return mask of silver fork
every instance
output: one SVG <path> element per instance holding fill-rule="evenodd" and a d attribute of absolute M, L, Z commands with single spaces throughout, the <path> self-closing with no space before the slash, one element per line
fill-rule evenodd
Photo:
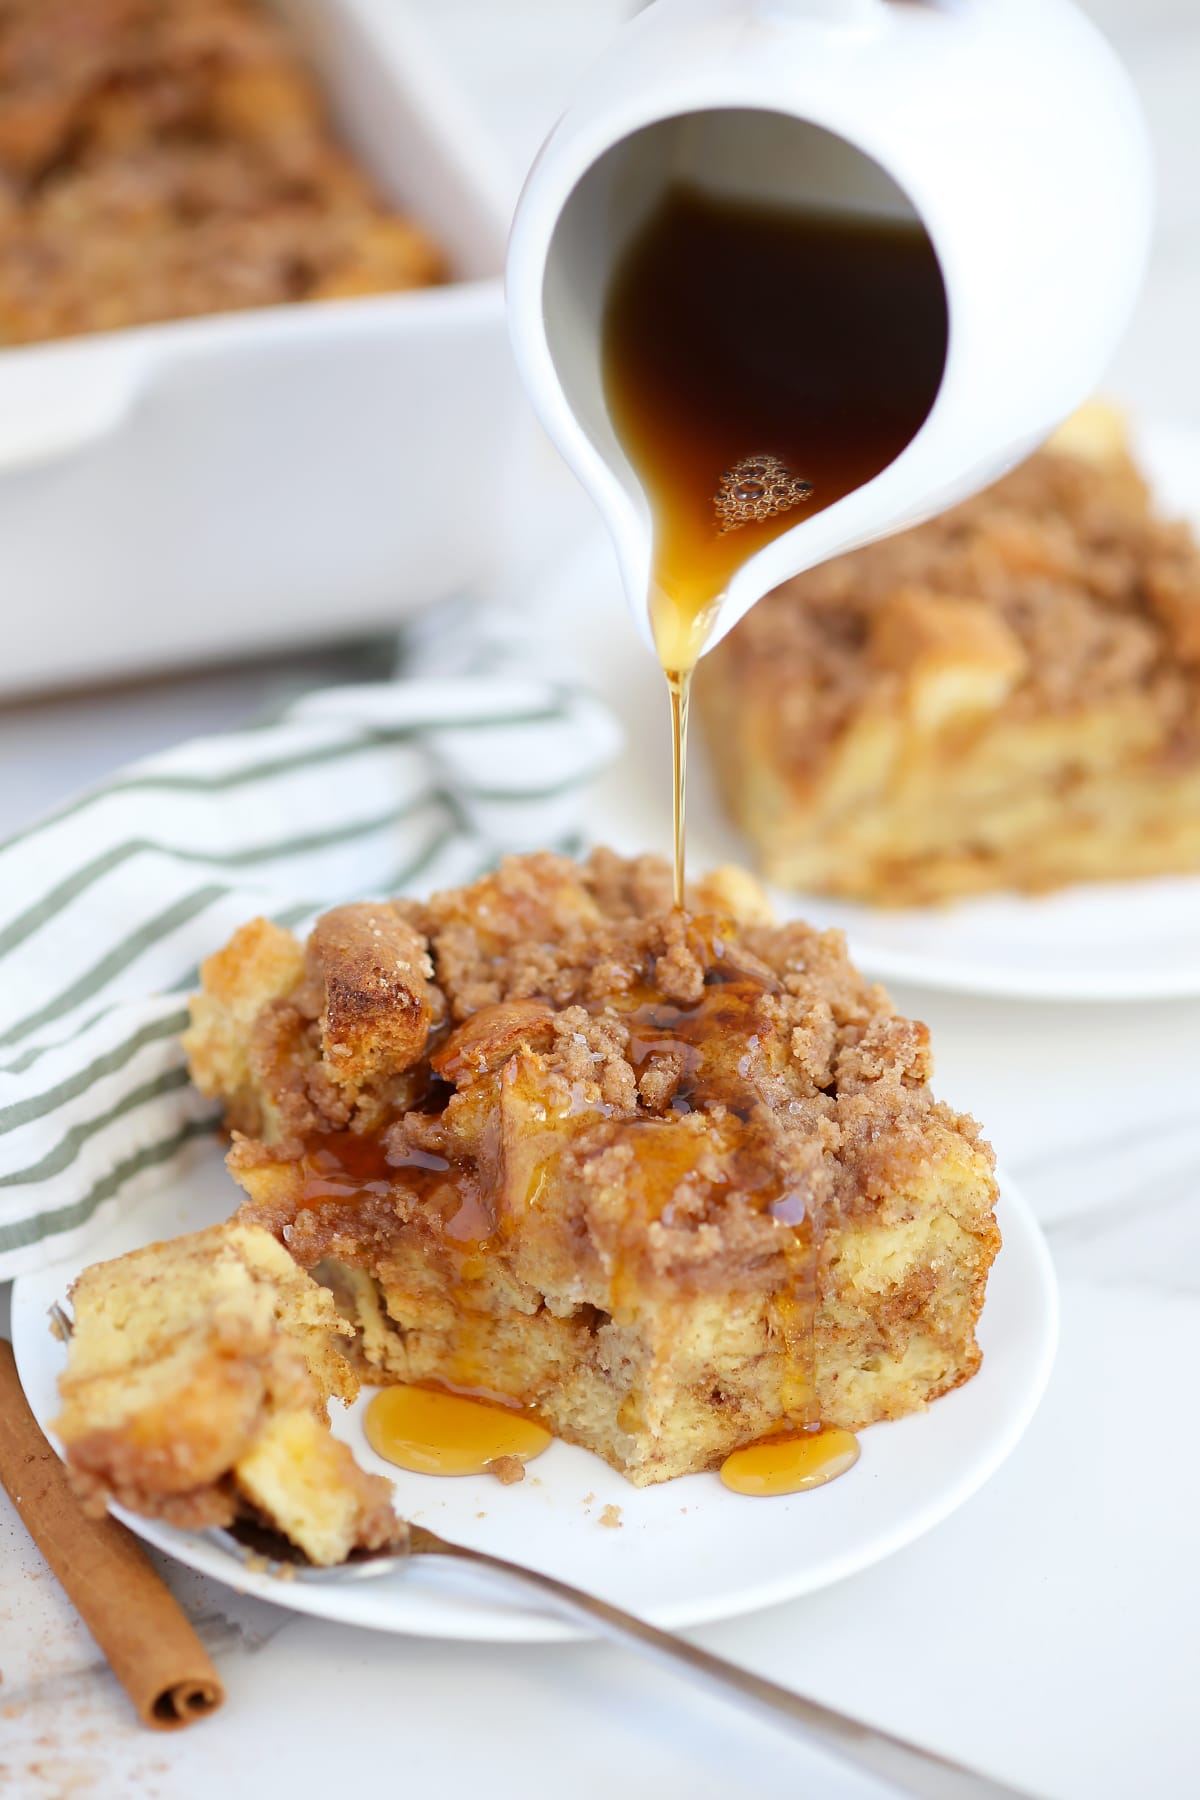
<path fill-rule="evenodd" d="M 407 1546 L 396 1551 L 368 1554 L 329 1569 L 301 1561 L 268 1557 L 230 1532 L 214 1528 L 203 1535 L 240 1561 L 278 1576 L 310 1583 L 341 1583 L 372 1579 L 406 1569 L 414 1556 L 438 1556 L 465 1562 L 498 1575 L 546 1601 L 554 1612 L 641 1652 L 705 1686 L 717 1696 L 807 1740 L 815 1740 L 843 1760 L 884 1779 L 918 1800 L 1031 1800 L 1031 1796 L 774 1683 L 554 1577 L 482 1551 L 448 1542 L 421 1525 L 409 1524 Z"/>

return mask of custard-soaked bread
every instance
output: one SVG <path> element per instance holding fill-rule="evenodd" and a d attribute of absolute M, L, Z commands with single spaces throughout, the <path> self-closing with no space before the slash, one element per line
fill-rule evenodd
<path fill-rule="evenodd" d="M 757 848 L 763 873 L 779 884 L 893 905 L 925 903 L 1002 887 L 1041 891 L 1068 882 L 1200 868 L 1200 554 L 1188 528 L 1156 518 L 1115 413 L 1093 405 L 1071 419 L 1047 448 L 985 493 L 924 526 L 807 572 L 766 597 L 699 666 L 695 692 L 729 810 Z"/>
<path fill-rule="evenodd" d="M 101 1507 L 109 1497 L 139 1513 L 189 1527 L 224 1525 L 245 1514 L 276 1527 L 316 1563 L 340 1563 L 355 1547 L 378 1547 L 398 1541 L 404 1529 L 391 1510 L 389 1483 L 360 1469 L 347 1448 L 328 1433 L 328 1399 L 352 1400 L 359 1383 L 343 1349 L 353 1330 L 339 1317 L 330 1294 L 303 1272 L 269 1232 L 233 1222 L 88 1268 L 73 1287 L 74 1325 L 60 1391 L 63 1409 L 56 1427 L 81 1494 Z"/>
<path fill-rule="evenodd" d="M 817 1420 L 852 1428 L 912 1411 L 972 1375 L 980 1360 L 974 1332 L 997 1243 L 991 1154 L 972 1123 L 930 1097 L 928 1036 L 852 969 L 839 934 L 768 922 L 757 885 L 732 871 L 699 884 L 686 914 L 672 912 L 666 865 L 598 852 L 583 866 L 549 854 L 509 859 L 496 874 L 429 901 L 342 908 L 319 923 L 305 951 L 260 920 L 207 964 L 188 1045 L 200 1085 L 227 1098 L 239 1126 L 229 1164 L 249 1197 L 241 1216 L 271 1229 L 304 1267 L 318 1268 L 359 1328 L 359 1351 L 376 1380 L 433 1380 L 532 1405 L 561 1437 L 594 1450 L 639 1485 L 717 1466 L 728 1452 L 775 1429 Z"/>

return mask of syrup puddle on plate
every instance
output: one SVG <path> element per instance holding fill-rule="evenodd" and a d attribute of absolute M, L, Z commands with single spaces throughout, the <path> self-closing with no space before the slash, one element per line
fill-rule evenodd
<path fill-rule="evenodd" d="M 363 1423 L 370 1447 L 387 1462 L 411 1472 L 439 1476 L 466 1476 L 487 1473 L 502 1459 L 514 1459 L 522 1465 L 542 1454 L 554 1440 L 552 1434 L 525 1410 L 435 1389 L 400 1385 L 381 1390 L 370 1400 Z M 820 1427 L 759 1441 L 731 1453 L 720 1467 L 720 1479 L 732 1492 L 755 1497 L 780 1496 L 821 1486 L 850 1470 L 861 1454 L 857 1437 L 841 1428 Z"/>
<path fill-rule="evenodd" d="M 786 1437 L 762 1440 L 730 1454 L 720 1468 L 722 1484 L 736 1493 L 757 1497 L 779 1496 L 822 1486 L 847 1472 L 859 1459 L 860 1447 L 856 1435 L 837 1427 L 821 1427 Z"/>
<path fill-rule="evenodd" d="M 523 1464 L 543 1453 L 553 1441 L 552 1434 L 526 1411 L 433 1389 L 401 1385 L 383 1389 L 372 1398 L 365 1413 L 364 1428 L 370 1446 L 383 1459 L 410 1472 L 443 1476 L 481 1475 L 502 1458 L 511 1458 Z"/>

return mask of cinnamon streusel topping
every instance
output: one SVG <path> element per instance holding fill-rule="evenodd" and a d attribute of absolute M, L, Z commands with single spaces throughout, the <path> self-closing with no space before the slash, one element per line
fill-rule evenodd
<path fill-rule="evenodd" d="M 322 921 L 309 943 L 306 979 L 261 1012 L 249 1040 L 252 1066 L 276 1113 L 265 1145 L 262 1119 L 232 1153 L 235 1169 L 266 1159 L 304 1163 L 313 1204 L 286 1203 L 287 1216 L 269 1220 L 304 1264 L 345 1251 L 347 1237 L 382 1232 L 441 1190 L 449 1225 L 470 1192 L 474 1235 L 485 1237 L 497 1225 L 488 1189 L 489 1139 L 508 1084 L 524 1080 L 555 1127 L 546 1140 L 573 1163 L 581 1211 L 622 1187 L 641 1163 L 638 1226 L 652 1225 L 656 1260 L 702 1260 L 715 1276 L 723 1246 L 741 1258 L 755 1239 L 777 1249 L 777 1221 L 796 1223 L 825 1209 L 865 1207 L 899 1169 L 907 1179 L 919 1169 L 930 1115 L 974 1134 L 974 1128 L 930 1099 L 927 1029 L 897 1015 L 883 990 L 864 981 L 847 959 L 841 935 L 800 925 L 736 924 L 706 909 L 719 900 L 719 878 L 688 915 L 669 909 L 669 870 L 655 858 L 627 862 L 600 850 L 582 868 L 550 853 L 510 860 L 485 882 L 417 905 L 346 907 Z M 330 1026 L 340 1009 L 362 1023 L 372 1051 L 351 1062 Z M 348 956 L 319 979 L 323 948 L 333 938 Z M 386 995 L 387 1029 L 371 1026 L 376 995 Z M 341 1208 L 336 1190 L 353 1165 L 354 1193 Z M 367 1133 L 382 1132 L 368 1169 Z M 342 1165 L 321 1167 L 322 1144 Z"/>
<path fill-rule="evenodd" d="M 970 632 L 978 636 L 980 659 L 1004 684 L 1003 707 L 1014 720 L 1065 713 L 1136 690 L 1150 697 L 1168 737 L 1178 745 L 1194 742 L 1200 686 L 1200 553 L 1188 526 L 1155 517 L 1143 482 L 1126 456 L 1100 461 L 1052 449 L 1035 455 L 995 486 L 921 527 L 827 563 L 784 584 L 751 611 L 717 653 L 773 714 L 779 759 L 798 770 L 813 767 L 869 694 L 883 696 L 904 679 L 907 662 L 934 647 L 941 630 L 957 656 L 970 660 Z"/>

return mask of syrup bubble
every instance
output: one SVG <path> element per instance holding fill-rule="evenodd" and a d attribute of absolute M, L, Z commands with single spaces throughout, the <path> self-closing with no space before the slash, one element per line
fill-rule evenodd
<path fill-rule="evenodd" d="M 778 458 L 771 455 L 756 455 L 743 458 L 722 474 L 714 500 L 714 506 L 721 533 L 729 532 L 751 523 L 760 522 L 788 511 L 808 500 L 813 492 L 812 484 L 794 473 Z"/>

